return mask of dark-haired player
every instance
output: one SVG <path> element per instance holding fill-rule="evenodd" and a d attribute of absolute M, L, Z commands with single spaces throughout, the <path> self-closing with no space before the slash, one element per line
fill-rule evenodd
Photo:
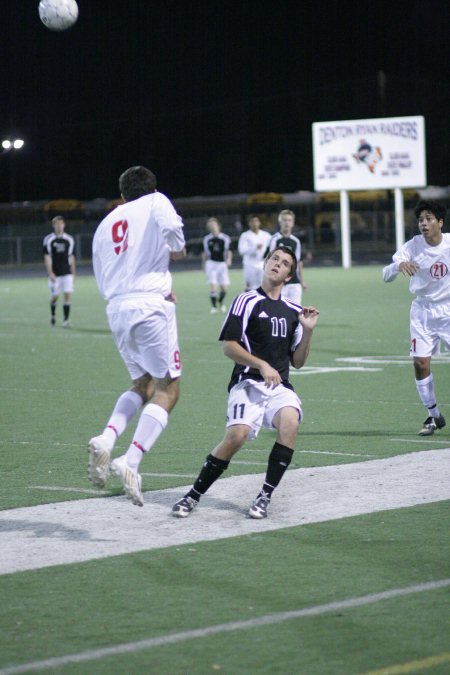
<path fill-rule="evenodd" d="M 48 282 L 51 296 L 50 305 L 51 314 L 50 323 L 55 326 L 56 321 L 56 309 L 59 296 L 63 292 L 63 326 L 67 329 L 70 325 L 69 318 L 71 306 L 71 300 L 74 286 L 75 266 L 75 242 L 73 237 L 65 232 L 65 219 L 59 215 L 51 219 L 54 232 L 45 236 L 43 243 L 43 249 L 44 261 L 48 277 Z"/>
<path fill-rule="evenodd" d="M 108 302 L 107 309 L 108 320 L 115 342 L 132 380 L 132 387 L 120 396 L 103 432 L 89 441 L 89 478 L 97 487 L 103 487 L 111 470 L 119 476 L 127 496 L 135 505 L 143 506 L 143 498 L 138 467 L 145 453 L 149 451 L 167 425 L 169 414 L 178 401 L 181 364 L 177 333 L 176 312 L 172 291 L 172 279 L 169 269 L 170 259 L 184 255 L 185 245 L 182 221 L 169 199 L 164 195 L 156 191 L 156 178 L 151 171 L 141 166 L 133 166 L 119 177 L 119 188 L 124 202 L 105 217 L 96 230 L 93 242 L 93 264 L 96 281 L 100 291 Z M 135 414 L 142 410 L 131 443 L 126 453 L 110 462 L 115 443 Z"/>
<path fill-rule="evenodd" d="M 409 290 L 416 296 L 412 303 L 410 313 L 410 354 L 413 358 L 416 386 L 421 401 L 427 410 L 428 415 L 418 435 L 425 436 L 432 435 L 436 429 L 441 429 L 447 424 L 437 404 L 431 366 L 431 356 L 439 353 L 441 342 L 450 350 L 450 234 L 441 232 L 447 215 L 443 204 L 430 200 L 420 200 L 414 210 L 420 233 L 408 241 L 394 254 L 392 263 L 383 269 L 383 281 L 388 282 L 393 281 L 399 273 L 410 277 Z"/>
<path fill-rule="evenodd" d="M 300 368 L 305 364 L 309 351 L 313 331 L 320 313 L 313 307 L 304 308 L 281 297 L 281 288 L 296 270 L 297 262 L 292 250 L 286 247 L 277 247 L 265 259 L 261 286 L 255 290 L 242 293 L 233 302 L 219 337 L 224 346 L 224 354 L 235 362 L 228 389 L 229 393 L 225 437 L 208 456 L 191 490 L 173 506 L 173 516 L 187 517 L 197 505 L 201 497 L 228 466 L 231 459 L 248 438 L 255 438 L 262 426 L 276 430 L 277 436 L 269 457 L 267 471 L 263 486 L 249 510 L 250 517 L 259 519 L 267 517 L 267 509 L 274 491 L 291 461 L 302 413 L 300 401 L 289 381 L 289 367 Z"/>
<path fill-rule="evenodd" d="M 219 221 L 216 217 L 212 217 L 207 220 L 206 226 L 209 232 L 203 239 L 203 247 L 202 260 L 210 290 L 211 312 L 213 314 L 217 313 L 219 308 L 224 314 L 226 311 L 226 306 L 224 300 L 230 283 L 228 271 L 232 261 L 231 240 L 229 236 L 221 231 L 221 226 Z"/>

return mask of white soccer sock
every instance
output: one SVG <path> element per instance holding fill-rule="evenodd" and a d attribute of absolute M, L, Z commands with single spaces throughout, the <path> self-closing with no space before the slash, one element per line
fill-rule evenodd
<path fill-rule="evenodd" d="M 136 392 L 130 391 L 125 391 L 118 399 L 112 414 L 102 434 L 111 443 L 113 447 L 117 439 L 125 430 L 128 424 L 143 404 L 143 399 Z"/>
<path fill-rule="evenodd" d="M 155 404 L 149 403 L 142 411 L 133 439 L 126 453 L 126 458 L 128 466 L 136 471 L 143 457 L 144 453 L 148 452 L 154 444 L 161 433 L 167 425 L 168 421 L 168 413 L 160 406 Z"/>
<path fill-rule="evenodd" d="M 434 388 L 433 375 L 431 374 L 424 379 L 420 380 L 415 380 L 418 393 L 423 405 L 427 408 L 429 412 L 432 417 L 440 417 L 440 411 L 438 407 L 436 402 L 436 398 Z"/>

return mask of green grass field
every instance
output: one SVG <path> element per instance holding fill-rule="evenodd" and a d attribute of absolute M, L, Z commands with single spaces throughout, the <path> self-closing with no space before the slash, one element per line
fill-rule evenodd
<path fill-rule="evenodd" d="M 449 578 L 448 501 L 434 503 L 257 534 L 148 551 L 0 576 L 0 674 L 18 672 L 194 675 L 218 672 L 228 675 L 256 673 L 314 675 L 429 672 L 438 675 L 450 672 L 448 589 L 437 588 L 366 604 L 208 634 L 209 627 L 301 610 Z M 71 330 L 61 328 L 62 309 L 58 307 L 58 326 L 50 327 L 46 278 L 0 279 L 1 510 L 53 503 L 56 509 L 64 509 L 64 501 L 93 498 L 86 476 L 87 440 L 101 431 L 119 394 L 129 386 L 127 373 L 118 355 L 106 322 L 104 304 L 90 275 L 76 279 Z M 291 377 L 306 414 L 291 468 L 346 464 L 450 446 L 450 425 L 429 439 L 416 436 L 426 415 L 415 390 L 413 370 L 408 356 L 410 296 L 405 278 L 383 285 L 379 267 L 359 267 L 348 270 L 312 267 L 304 272 L 309 288 L 302 300 L 318 307 L 321 313 L 306 369 Z M 223 316 L 210 316 L 205 276 L 200 272 L 174 272 L 174 287 L 178 296 L 178 322 L 183 361 L 182 395 L 168 427 L 142 465 L 142 471 L 157 474 L 144 479 L 145 499 L 151 501 L 151 491 L 187 484 L 198 471 L 205 456 L 222 437 L 231 363 L 224 357 L 217 339 Z M 226 476 L 261 472 L 274 438 L 264 430 L 254 442 L 245 444 Z M 432 363 L 436 389 L 443 414 L 450 418 L 450 357 L 443 355 Z M 132 643 L 203 628 L 202 636 L 139 646 Z M 89 657 L 32 666 L 18 666 L 85 652 Z M 242 272 L 233 269 L 229 299 L 241 291 Z M 117 444 L 118 453 L 127 448 L 134 427 L 133 423 Z M 131 643 L 129 649 L 101 655 L 94 650 Z M 121 494 L 119 481 L 113 478 L 108 496 Z M 124 503 L 123 526 L 134 507 Z"/>

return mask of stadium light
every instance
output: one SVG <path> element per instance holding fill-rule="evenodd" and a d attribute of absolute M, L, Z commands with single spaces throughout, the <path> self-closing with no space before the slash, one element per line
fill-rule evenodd
<path fill-rule="evenodd" d="M 22 148 L 24 144 L 24 140 L 22 139 L 16 139 L 12 140 L 8 139 L 4 139 L 1 143 L 2 147 L 5 151 L 13 149 L 17 150 Z"/>
<path fill-rule="evenodd" d="M 14 202 L 16 198 L 16 163 L 15 152 L 12 152 L 9 159 L 10 169 L 10 201 Z M 19 138 L 12 139 L 3 139 L 1 142 L 1 146 L 3 149 L 0 155 L 3 155 L 11 152 L 11 151 L 20 150 L 24 145 L 24 140 Z"/>

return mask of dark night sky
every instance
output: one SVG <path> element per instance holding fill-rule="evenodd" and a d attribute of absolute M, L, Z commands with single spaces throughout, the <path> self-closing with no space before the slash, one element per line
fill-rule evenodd
<path fill-rule="evenodd" d="M 270 191 L 289 192 L 313 189 L 311 135 L 311 122 L 402 115 L 425 115 L 429 184 L 448 185 L 448 127 L 450 103 L 448 30 L 449 0 L 272 1 L 259 0 L 128 0 L 124 2 L 78 0 L 80 15 L 77 25 L 64 33 L 52 33 L 41 24 L 37 13 L 38 0 L 0 0 L 0 22 L 3 30 L 0 65 L 0 131 L 2 138 L 15 135 L 27 140 L 22 151 L 0 155 L 0 201 L 38 199 L 116 197 L 118 175 L 130 165 L 142 163 L 156 172 L 160 189 L 173 197 Z M 383 97 L 377 84 L 377 74 L 382 69 L 387 79 Z"/>

